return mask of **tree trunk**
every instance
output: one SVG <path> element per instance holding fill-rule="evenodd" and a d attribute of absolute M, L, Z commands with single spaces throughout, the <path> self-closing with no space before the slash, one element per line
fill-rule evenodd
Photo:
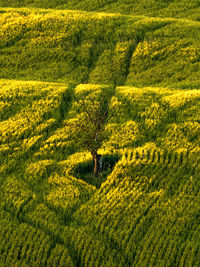
<path fill-rule="evenodd" d="M 94 174 L 95 178 L 99 178 L 100 175 L 102 171 L 102 156 L 97 154 L 97 152 L 94 156 L 93 154 L 94 164 Z"/>

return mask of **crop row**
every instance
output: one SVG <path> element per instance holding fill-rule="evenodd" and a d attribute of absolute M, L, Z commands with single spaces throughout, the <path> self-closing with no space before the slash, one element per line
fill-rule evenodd
<path fill-rule="evenodd" d="M 4 120 L 0 122 L 0 139 L 1 143 L 10 143 L 13 141 L 21 141 L 21 140 L 31 136 L 34 131 L 34 134 L 39 134 L 52 125 L 59 116 L 59 107 L 62 95 L 66 89 L 64 86 L 55 86 L 53 87 L 49 84 L 45 84 L 46 86 L 44 89 L 44 84 L 36 83 L 30 84 L 24 83 L 21 89 L 18 88 L 18 83 L 13 82 L 12 85 L 15 89 L 10 91 L 8 87 L 10 86 L 9 81 L 8 83 L 2 82 L 3 83 L 1 92 L 1 96 L 3 103 L 7 103 L 11 106 L 10 110 L 5 110 L 4 116 L 9 116 L 9 118 Z M 12 95 L 12 91 L 16 95 L 14 96 Z M 16 109 L 12 108 L 12 103 Z"/>
<path fill-rule="evenodd" d="M 187 252 L 187 247 L 196 237 L 196 242 L 200 242 L 196 235 L 198 222 L 195 219 L 199 211 L 199 177 L 198 173 L 191 175 L 191 162 L 194 162 L 194 155 L 181 155 L 164 153 L 154 150 L 148 153 L 158 159 L 158 152 L 161 156 L 159 161 L 145 160 L 144 153 L 138 153 L 137 159 L 133 157 L 130 161 L 119 162 L 112 174 L 101 189 L 100 194 L 96 194 L 91 202 L 76 215 L 84 221 L 88 223 L 87 231 L 99 232 L 111 242 L 115 243 L 123 252 L 130 261 L 137 265 L 158 265 L 164 262 L 178 266 L 185 256 L 178 257 L 178 247 L 184 243 L 184 248 Z M 191 262 L 198 262 L 196 252 L 192 258 L 187 259 Z M 169 241 L 174 249 L 170 251 Z M 170 254 L 169 260 L 165 250 Z M 157 260 L 157 254 L 159 254 L 161 259 Z M 91 216 L 92 212 L 92 220 L 87 219 Z M 171 200 L 166 200 L 170 197 Z"/>
<path fill-rule="evenodd" d="M 21 266 L 40 264 L 44 266 L 47 260 L 48 255 L 52 246 L 52 244 L 49 237 L 45 235 L 42 231 L 34 229 L 34 228 L 25 224 L 18 224 L 17 222 L 13 223 L 12 218 L 6 217 L 7 214 L 3 212 L 4 218 L 0 220 L 1 226 L 1 257 L 5 265 L 10 266 L 16 263 L 21 264 Z M 6 226 L 4 224 L 6 220 Z"/>

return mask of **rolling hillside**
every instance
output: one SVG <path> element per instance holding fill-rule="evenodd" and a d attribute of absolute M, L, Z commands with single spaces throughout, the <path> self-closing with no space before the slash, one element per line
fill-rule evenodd
<path fill-rule="evenodd" d="M 199 165 L 200 157 L 199 136 L 200 130 L 199 115 L 200 90 L 172 90 L 161 88 L 149 88 L 117 87 L 112 99 L 121 104 L 120 119 L 114 119 L 107 127 L 111 132 L 110 139 L 104 145 L 106 149 L 102 150 L 103 158 L 112 165 L 118 162 L 109 176 L 99 189 L 92 185 L 87 177 L 91 170 L 92 163 L 90 154 L 80 150 L 70 138 L 70 130 L 66 123 L 74 113 L 72 103 L 73 95 L 80 91 L 108 90 L 106 86 L 88 85 L 80 85 L 75 89 L 54 83 L 13 81 L 1 80 L 1 125 L 0 129 L 1 151 L 1 217 L 1 260 L 8 266 L 15 264 L 26 266 L 87 266 L 95 262 L 99 266 L 161 266 L 165 265 L 199 266 L 199 213 L 200 209 L 199 180 Z"/>
<path fill-rule="evenodd" d="M 86 83 L 100 83 L 123 85 L 145 86 L 150 85 L 188 87 L 199 88 L 200 80 L 200 61 L 200 22 L 172 19 L 117 15 L 113 14 L 91 13 L 75 11 L 53 11 L 21 9 L 1 9 L 0 45 L 1 49 L 0 61 L 1 65 L 0 78 L 19 79 L 63 82 Z"/>
<path fill-rule="evenodd" d="M 146 15 L 152 17 L 164 17 L 187 18 L 195 20 L 200 20 L 200 4 L 198 0 L 186 1 L 188 0 L 156 0 L 134 0 L 136 1 L 128 0 L 124 1 L 124 0 L 69 0 L 43 0 L 39 1 L 35 0 L 0 0 L 0 7 L 33 7 L 53 9 L 65 9 L 93 11 L 101 11 L 116 13 L 140 15 Z"/>
<path fill-rule="evenodd" d="M 0 0 L 0 183 L 0 266 L 10 267 L 17 266 L 60 266 L 105 266 L 110 267 L 127 266 L 191 266 L 200 267 L 200 104 L 200 1 L 124 1 L 120 0 L 116 1 L 63 1 L 8 1 Z M 77 99 L 92 96 L 98 101 L 98 96 L 102 95 L 109 107 L 109 115 L 117 106 L 117 113 L 106 125 L 108 136 L 99 152 L 103 155 L 103 171 L 101 177 L 96 181 L 93 176 L 93 162 L 91 154 L 82 147 L 72 138 L 70 123 L 78 117 Z"/>

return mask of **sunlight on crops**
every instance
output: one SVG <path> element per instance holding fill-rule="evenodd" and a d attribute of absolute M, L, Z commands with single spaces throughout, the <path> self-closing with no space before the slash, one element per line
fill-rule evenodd
<path fill-rule="evenodd" d="M 199 256 L 200 252 L 199 217 L 200 211 L 200 104 L 200 6 L 198 1 L 165 1 L 143 0 L 139 1 L 55 0 L 9 1 L 1 0 L 0 7 L 0 163 L 0 266 L 13 267 L 20 266 L 103 266 L 107 267 L 150 266 L 200 266 Z M 79 131 L 71 126 L 84 121 L 87 116 L 91 119 L 86 123 L 92 127 L 91 117 L 84 113 L 84 104 L 88 107 L 85 113 L 97 110 L 95 122 L 104 111 L 106 134 L 97 153 L 103 157 L 99 177 L 95 176 L 94 161 L 90 151 L 74 135 Z M 99 122 L 97 139 L 102 126 Z M 90 126 L 84 136 L 89 137 Z"/>

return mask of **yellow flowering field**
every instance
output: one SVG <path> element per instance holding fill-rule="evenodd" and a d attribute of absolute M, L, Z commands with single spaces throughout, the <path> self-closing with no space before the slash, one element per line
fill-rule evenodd
<path fill-rule="evenodd" d="M 103 267 L 157 266 L 186 267 L 200 266 L 200 128 L 200 1 L 176 0 L 171 1 L 157 0 L 124 1 L 120 0 L 39 0 L 0 0 L 0 267 L 86 267 L 90 266 Z"/>

